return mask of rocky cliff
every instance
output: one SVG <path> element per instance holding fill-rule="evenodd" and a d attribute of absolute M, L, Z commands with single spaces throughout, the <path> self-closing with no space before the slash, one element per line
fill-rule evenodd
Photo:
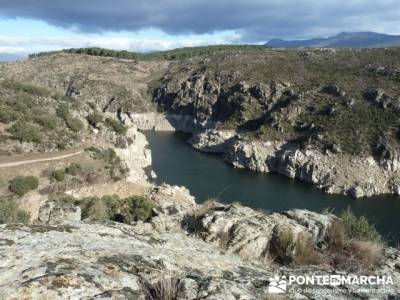
<path fill-rule="evenodd" d="M 191 140 L 193 147 L 201 151 L 208 152 L 212 149 L 224 154 L 225 159 L 234 166 L 238 168 L 247 168 L 254 171 L 263 172 L 272 172 L 281 174 L 291 178 L 296 178 L 313 184 L 327 193 L 337 193 L 349 195 L 353 197 L 368 197 L 376 195 L 389 193 L 398 194 L 399 190 L 399 163 L 398 158 L 377 161 L 372 157 L 361 157 L 330 151 L 323 153 L 317 149 L 304 149 L 293 143 L 274 141 L 265 141 L 249 140 L 225 131 L 208 130 L 194 135 Z"/>
<path fill-rule="evenodd" d="M 264 172 L 274 172 L 309 182 L 329 193 L 337 193 L 360 197 L 391 193 L 399 194 L 399 175 L 398 164 L 399 158 L 398 119 L 400 89 L 391 83 L 397 80 L 389 72 L 397 67 L 388 67 L 384 50 L 358 51 L 347 50 L 321 51 L 269 51 L 263 55 L 230 55 L 210 57 L 206 59 L 192 59 L 185 68 L 172 64 L 154 90 L 154 99 L 160 109 L 170 115 L 175 129 L 195 133 L 189 142 L 199 151 L 224 153 L 227 160 L 236 166 Z M 376 57 L 374 64 L 369 63 L 372 52 Z M 337 72 L 332 70 L 334 64 L 339 65 Z M 394 59 L 393 65 L 398 67 L 399 61 Z"/>

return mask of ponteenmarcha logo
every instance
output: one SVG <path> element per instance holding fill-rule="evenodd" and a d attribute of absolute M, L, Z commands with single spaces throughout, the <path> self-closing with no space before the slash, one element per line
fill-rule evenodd
<path fill-rule="evenodd" d="M 329 286 L 333 288 L 338 286 L 345 285 L 367 286 L 372 287 L 383 286 L 389 286 L 393 285 L 393 280 L 391 276 L 366 276 L 344 275 L 323 275 L 301 276 L 291 276 L 285 277 L 287 276 L 274 276 L 269 279 L 268 292 L 274 294 L 282 294 L 288 292 L 288 287 L 293 284 L 299 286 Z"/>
<path fill-rule="evenodd" d="M 286 276 L 281 276 L 283 277 L 277 276 L 274 277 L 269 279 L 268 291 L 269 293 L 278 294 L 286 293 L 287 289 L 287 283 Z"/>

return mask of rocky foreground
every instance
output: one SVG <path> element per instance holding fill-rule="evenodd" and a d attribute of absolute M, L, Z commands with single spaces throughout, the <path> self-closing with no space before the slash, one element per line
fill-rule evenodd
<path fill-rule="evenodd" d="M 224 205 L 216 203 L 198 206 L 185 188 L 163 186 L 153 188 L 150 197 L 159 205 L 149 223 L 138 222 L 130 225 L 112 222 L 106 223 L 91 223 L 81 220 L 79 207 L 55 203 L 42 206 L 39 215 L 39 222 L 35 225 L 0 225 L 0 252 L 1 258 L 0 299 L 275 299 L 269 292 L 269 285 L 275 276 L 345 274 L 390 276 L 394 284 L 385 286 L 374 286 L 351 284 L 340 285 L 340 291 L 335 294 L 321 294 L 325 286 L 309 286 L 309 291 L 286 293 L 281 299 L 395 299 L 400 293 L 400 251 L 385 247 L 379 266 L 374 270 L 362 270 L 340 271 L 322 260 L 312 263 L 305 257 L 306 264 L 293 263 L 301 248 L 284 246 L 282 231 L 290 229 L 297 244 L 301 241 L 300 237 L 307 238 L 318 251 L 319 258 L 329 256 L 327 239 L 330 226 L 338 219 L 332 215 L 323 215 L 301 210 L 292 210 L 285 213 L 267 215 L 239 205 Z M 158 296 L 157 291 L 169 289 L 174 297 L 166 298 Z M 367 288 L 381 289 L 381 294 L 370 294 Z M 305 288 L 294 284 L 289 288 Z"/>

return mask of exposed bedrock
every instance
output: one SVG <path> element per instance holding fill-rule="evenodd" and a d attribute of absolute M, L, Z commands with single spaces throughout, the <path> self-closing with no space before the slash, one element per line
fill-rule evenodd
<path fill-rule="evenodd" d="M 150 223 L 135 222 L 130 225 L 112 222 L 104 223 L 90 223 L 79 221 L 78 210 L 69 205 L 50 204 L 41 209 L 42 224 L 33 226 L 15 225 L 0 225 L 0 252 L 3 267 L 0 277 L 2 285 L 0 295 L 1 299 L 41 299 L 45 297 L 55 299 L 146 299 L 145 289 L 160 284 L 170 284 L 179 299 L 264 299 L 268 294 L 268 286 L 273 276 L 280 275 L 337 275 L 339 271 L 322 264 L 311 267 L 292 265 L 292 259 L 300 254 L 301 245 L 306 241 L 319 252 L 322 258 L 327 256 L 327 238 L 330 226 L 339 220 L 334 216 L 319 214 L 303 210 L 292 210 L 285 213 L 266 214 L 238 205 L 226 205 L 214 203 L 203 206 L 197 205 L 186 188 L 165 185 L 152 189 L 151 198 L 159 205 Z M 382 286 L 389 289 L 375 299 L 391 299 L 400 293 L 400 252 L 392 248 L 383 248 L 382 260 L 374 273 L 392 278 L 394 285 Z M 338 293 L 321 297 L 320 293 L 326 286 L 310 285 L 310 292 L 285 294 L 286 299 L 367 299 L 370 295 L 364 289 L 377 286 L 350 284 L 344 284 Z M 346 291 L 355 288 L 364 288 L 351 292 Z M 291 288 L 301 287 L 294 284 Z M 356 272 L 348 274 L 360 275 Z"/>

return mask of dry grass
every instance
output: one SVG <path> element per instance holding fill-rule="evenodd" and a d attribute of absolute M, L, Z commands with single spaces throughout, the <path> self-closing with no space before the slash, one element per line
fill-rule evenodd
<path fill-rule="evenodd" d="M 277 235 L 277 242 L 275 246 L 274 252 L 277 256 L 278 261 L 282 263 L 291 263 L 297 265 L 313 265 L 321 263 L 320 257 L 316 251 L 314 247 L 314 243 L 312 239 L 308 236 L 302 233 L 297 235 L 289 228 L 285 228 L 279 231 Z"/>
<path fill-rule="evenodd" d="M 314 248 L 314 243 L 312 239 L 302 234 L 300 234 L 297 238 L 295 246 L 295 253 L 293 259 L 295 264 L 300 265 L 314 265 L 319 264 L 321 263 L 321 259 L 319 255 L 317 253 Z"/>
<path fill-rule="evenodd" d="M 194 215 L 193 215 L 196 219 L 201 217 L 208 213 L 211 209 L 212 209 L 219 205 L 218 204 L 217 200 L 215 198 L 211 198 L 207 200 L 200 206 L 194 211 Z"/>
<path fill-rule="evenodd" d="M 157 273 L 156 277 L 150 280 L 143 278 L 141 278 L 140 282 L 144 293 L 146 297 L 146 300 L 173 300 L 177 299 L 180 286 L 180 282 L 178 278 L 169 272 L 161 271 Z"/>
<path fill-rule="evenodd" d="M 369 241 L 349 238 L 346 232 L 346 228 L 340 221 L 332 224 L 327 234 L 328 250 L 327 257 L 334 266 L 340 269 L 353 272 L 368 271 L 374 270 L 379 264 L 383 258 L 383 250 L 384 246 L 381 241 L 371 240 Z"/>

